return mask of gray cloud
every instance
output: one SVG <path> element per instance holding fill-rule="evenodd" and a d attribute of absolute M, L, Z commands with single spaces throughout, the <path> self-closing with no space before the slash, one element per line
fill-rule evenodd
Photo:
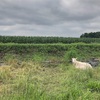
<path fill-rule="evenodd" d="M 82 33 L 87 32 L 95 31 L 99 31 L 100 27 L 99 23 L 100 19 L 100 9 L 99 4 L 100 6 L 100 1 L 98 0 L 56 0 L 0 0 L 0 35 L 30 35 L 37 36 L 35 35 L 42 36 L 60 36 L 75 37 L 79 37 Z"/>

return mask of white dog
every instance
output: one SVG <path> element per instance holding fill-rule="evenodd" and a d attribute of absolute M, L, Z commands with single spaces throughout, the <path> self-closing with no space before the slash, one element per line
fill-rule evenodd
<path fill-rule="evenodd" d="M 92 67 L 89 63 L 77 61 L 77 58 L 72 58 L 72 62 L 75 66 L 77 68 L 83 69 L 92 68 Z"/>

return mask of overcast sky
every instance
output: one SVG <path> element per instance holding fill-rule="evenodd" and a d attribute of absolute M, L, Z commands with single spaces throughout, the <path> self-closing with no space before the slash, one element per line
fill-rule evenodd
<path fill-rule="evenodd" d="M 0 0 L 0 35 L 9 35 L 28 36 L 52 36 L 71 37 L 78 37 L 83 33 L 87 32 L 91 32 L 100 31 L 100 0 Z"/>

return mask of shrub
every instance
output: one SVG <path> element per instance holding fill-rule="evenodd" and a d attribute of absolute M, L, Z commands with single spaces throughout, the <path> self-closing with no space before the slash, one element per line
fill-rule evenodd
<path fill-rule="evenodd" d="M 65 53 L 64 58 L 66 60 L 69 62 L 70 62 L 72 58 L 76 58 L 78 54 L 76 50 L 73 49 Z"/>

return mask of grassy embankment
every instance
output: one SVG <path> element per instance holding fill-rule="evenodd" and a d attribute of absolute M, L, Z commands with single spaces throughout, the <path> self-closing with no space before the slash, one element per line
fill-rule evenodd
<path fill-rule="evenodd" d="M 2 56 L 1 60 L 3 63 L 0 68 L 0 100 L 99 100 L 100 98 L 100 65 L 96 68 L 91 69 L 93 70 L 83 70 L 75 69 L 73 65 L 70 62 L 71 57 L 78 57 L 78 59 L 83 60 L 87 60 L 92 57 L 100 58 L 100 45 L 98 44 L 52 44 L 54 45 L 48 44 L 37 45 L 29 44 L 0 44 L 0 48 L 1 56 Z"/>

